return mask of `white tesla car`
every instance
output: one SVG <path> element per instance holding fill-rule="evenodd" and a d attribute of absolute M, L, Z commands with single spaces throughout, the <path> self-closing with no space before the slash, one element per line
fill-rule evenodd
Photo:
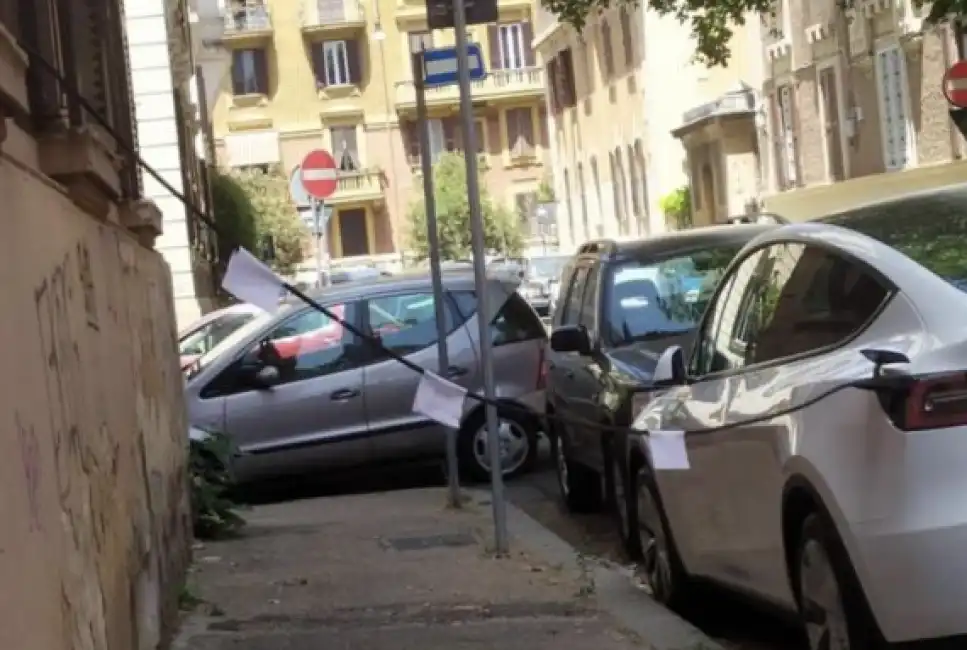
<path fill-rule="evenodd" d="M 967 646 L 967 248 L 967 184 L 860 208 L 816 222 L 783 226 L 754 239 L 732 262 L 705 314 L 692 352 L 670 347 L 662 357 L 653 380 L 660 393 L 636 418 L 627 484 L 616 490 L 616 503 L 636 532 L 625 542 L 642 553 L 642 573 L 657 598 L 671 604 L 686 597 L 693 578 L 713 581 L 800 615 L 813 650 L 864 650 L 888 643 L 929 640 Z"/>

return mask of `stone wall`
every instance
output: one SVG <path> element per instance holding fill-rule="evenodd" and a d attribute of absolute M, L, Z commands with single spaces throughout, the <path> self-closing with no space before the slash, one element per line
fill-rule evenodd
<path fill-rule="evenodd" d="M 43 171 L 43 148 L 7 119 L 8 135 L 0 153 L 0 221 L 4 230 L 0 243 L 0 299 L 3 309 L 0 327 L 5 372 L 0 398 L 0 521 L 0 648 L 50 650 L 144 650 L 157 648 L 176 619 L 178 595 L 189 559 L 191 541 L 186 468 L 187 434 L 179 369 L 169 268 L 151 247 L 152 236 L 137 235 L 120 224 L 133 222 L 130 214 L 147 206 L 103 203 L 102 219 L 92 215 L 75 187 L 56 183 Z"/>

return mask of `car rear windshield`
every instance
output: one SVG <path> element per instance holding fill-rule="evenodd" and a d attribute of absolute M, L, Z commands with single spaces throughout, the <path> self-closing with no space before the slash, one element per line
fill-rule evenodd
<path fill-rule="evenodd" d="M 848 228 L 877 240 L 899 251 L 967 293 L 967 191 L 959 189 L 923 196 L 914 196 L 885 204 L 863 208 L 819 220 L 819 221 Z"/>

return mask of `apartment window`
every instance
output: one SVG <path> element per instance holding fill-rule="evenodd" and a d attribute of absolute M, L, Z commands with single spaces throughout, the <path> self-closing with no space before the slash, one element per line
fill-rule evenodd
<path fill-rule="evenodd" d="M 357 131 L 356 126 L 330 127 L 330 138 L 332 145 L 332 150 L 339 170 L 345 172 L 357 171 L 361 168 L 357 143 Z"/>
<path fill-rule="evenodd" d="M 639 191 L 639 176 L 638 167 L 636 159 L 636 154 L 633 148 L 629 145 L 627 149 L 627 153 L 629 170 L 630 190 L 632 209 L 632 214 L 636 217 L 641 217 L 641 199 Z"/>
<path fill-rule="evenodd" d="M 637 165 L 639 171 L 641 198 L 641 212 L 639 216 L 639 234 L 642 234 L 642 223 L 647 223 L 646 219 L 649 209 L 649 198 L 647 174 L 646 161 L 644 153 L 642 141 L 637 138 L 634 145 L 634 159 Z"/>
<path fill-rule="evenodd" d="M 507 125 L 508 144 L 513 157 L 533 156 L 535 146 L 533 116 L 533 108 L 516 108 L 507 110 L 505 114 Z"/>
<path fill-rule="evenodd" d="M 905 169 L 909 161 L 909 117 L 907 113 L 908 91 L 903 50 L 898 47 L 892 47 L 876 53 L 876 71 L 883 143 L 884 163 L 887 170 Z"/>
<path fill-rule="evenodd" d="M 841 122 L 839 102 L 839 87 L 838 78 L 835 66 L 827 66 L 819 70 L 819 82 L 817 89 L 823 117 L 825 146 L 827 162 L 827 176 L 830 181 L 838 181 L 845 179 L 842 143 L 841 138 Z"/>
<path fill-rule="evenodd" d="M 490 46 L 490 58 L 492 68 L 505 70 L 518 69 L 534 65 L 534 56 L 531 44 L 533 37 L 531 25 L 528 21 L 491 25 L 488 30 L 488 38 Z"/>
<path fill-rule="evenodd" d="M 333 41 L 324 41 L 312 44 L 313 65 L 317 87 L 321 89 L 327 86 L 352 85 L 361 83 L 361 64 L 358 43 L 352 40 L 337 40 Z"/>
<path fill-rule="evenodd" d="M 604 207 L 601 193 L 601 189 L 599 173 L 596 157 L 592 156 L 590 160 L 591 173 L 593 185 L 594 185 L 597 211 L 599 221 L 603 218 Z"/>
<path fill-rule="evenodd" d="M 556 111 L 576 106 L 576 98 L 572 51 L 568 48 L 559 53 L 552 61 L 548 69 L 551 81 L 552 108 Z"/>
<path fill-rule="evenodd" d="M 577 234 L 575 222 L 575 215 L 573 207 L 570 178 L 569 171 L 565 169 L 563 173 L 563 179 L 565 194 L 565 201 L 568 217 L 568 222 L 570 235 L 575 244 L 577 240 Z"/>
<path fill-rule="evenodd" d="M 234 95 L 268 94 L 268 81 L 266 51 L 260 48 L 255 49 L 235 50 L 232 56 L 232 86 Z"/>
<path fill-rule="evenodd" d="M 590 239 L 590 229 L 588 213 L 587 196 L 583 168 L 580 162 L 577 166 L 578 184 L 578 190 L 581 203 L 582 220 L 584 233 L 584 240 Z"/>
<path fill-rule="evenodd" d="M 431 163 L 436 163 L 445 151 L 457 151 L 460 147 L 458 126 L 456 118 L 448 118 L 444 119 L 431 119 L 427 121 L 429 140 L 429 151 Z M 420 142 L 418 125 L 414 122 L 405 122 L 402 127 L 407 154 L 408 163 L 412 166 L 419 165 L 421 160 Z"/>
<path fill-rule="evenodd" d="M 537 196 L 536 192 L 525 192 L 515 194 L 515 202 L 518 215 L 521 226 L 528 230 L 532 215 L 535 213 L 537 200 Z"/>
<path fill-rule="evenodd" d="M 605 79 L 613 76 L 614 72 L 614 65 L 613 52 L 611 38 L 611 29 L 607 21 L 603 21 L 600 28 L 601 34 L 601 44 Z"/>
<path fill-rule="evenodd" d="M 625 64 L 629 69 L 633 66 L 635 57 L 634 48 L 632 19 L 629 12 L 626 7 L 622 7 L 619 13 L 621 25 L 622 37 L 622 43 L 624 52 Z"/>
<path fill-rule="evenodd" d="M 777 181 L 779 189 L 787 189 L 798 185 L 798 157 L 794 123 L 795 118 L 794 95 L 791 85 L 783 85 L 777 89 L 774 105 L 774 117 Z"/>
<path fill-rule="evenodd" d="M 425 31 L 408 32 L 409 53 L 418 53 L 425 49 L 433 49 L 433 37 L 431 32 Z"/>

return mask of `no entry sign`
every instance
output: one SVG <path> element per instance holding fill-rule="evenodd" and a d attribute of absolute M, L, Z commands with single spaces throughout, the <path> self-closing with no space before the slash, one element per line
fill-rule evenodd
<path fill-rule="evenodd" d="M 962 60 L 953 64 L 946 72 L 943 79 L 943 93 L 949 103 L 956 108 L 967 108 L 967 61 Z"/>
<path fill-rule="evenodd" d="M 323 200 L 331 196 L 337 188 L 337 171 L 335 162 L 331 154 L 324 150 L 314 150 L 305 157 L 301 165 L 301 179 L 303 187 L 308 194 L 318 200 Z"/>

